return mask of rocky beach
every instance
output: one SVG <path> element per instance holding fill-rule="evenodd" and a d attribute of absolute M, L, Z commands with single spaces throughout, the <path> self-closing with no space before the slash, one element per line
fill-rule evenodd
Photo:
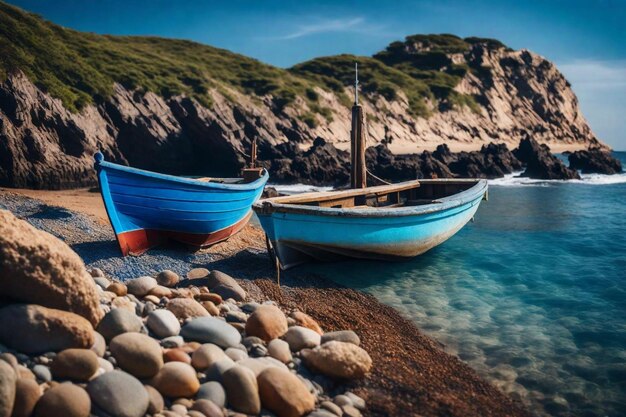
<path fill-rule="evenodd" d="M 486 382 L 459 359 L 449 355 L 394 310 L 377 302 L 374 297 L 336 285 L 317 276 L 286 274 L 277 286 L 262 243 L 262 231 L 251 225 L 231 240 L 193 255 L 173 247 L 138 258 L 119 258 L 112 232 L 96 218 L 5 191 L 0 194 L 0 208 L 16 212 L 23 221 L 2 210 L 2 307 L 0 311 L 3 378 L 0 382 L 0 403 L 3 416 L 103 415 L 126 416 L 160 415 L 219 416 L 231 415 L 330 416 L 444 415 L 465 416 L 528 415 L 524 408 Z"/>

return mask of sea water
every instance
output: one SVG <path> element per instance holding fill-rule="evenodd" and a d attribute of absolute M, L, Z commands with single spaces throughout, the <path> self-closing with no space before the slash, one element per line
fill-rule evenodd
<path fill-rule="evenodd" d="M 539 415 L 582 416 L 626 416 L 626 174 L 611 176 L 587 175 L 580 181 L 542 181 L 508 177 L 490 182 L 489 201 L 482 202 L 474 220 L 448 241 L 412 261 L 399 263 L 357 262 L 306 266 L 308 271 L 320 273 L 342 284 L 371 293 L 382 302 L 394 307 L 426 333 L 445 345 L 447 350 L 468 363 L 482 375 L 504 391 L 520 399 Z M 626 152 L 616 154 L 626 167 Z"/>

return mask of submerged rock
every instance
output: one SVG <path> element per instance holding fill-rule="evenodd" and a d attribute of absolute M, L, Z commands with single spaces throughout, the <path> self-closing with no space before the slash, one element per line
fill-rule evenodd
<path fill-rule="evenodd" d="M 103 314 L 100 308 L 96 285 L 79 256 L 66 244 L 50 234 L 35 228 L 25 221 L 19 219 L 6 210 L 0 210 L 0 297 L 75 313 L 87 319 L 96 326 Z"/>

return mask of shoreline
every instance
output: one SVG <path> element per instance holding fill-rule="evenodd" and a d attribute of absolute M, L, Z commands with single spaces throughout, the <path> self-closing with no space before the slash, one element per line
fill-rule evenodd
<path fill-rule="evenodd" d="M 338 285 L 318 275 L 303 275 L 293 271 L 282 275 L 280 288 L 276 285 L 274 272 L 267 259 L 262 229 L 249 225 L 240 233 L 228 240 L 194 254 L 185 253 L 174 248 L 161 252 L 155 250 L 150 256 L 120 259 L 119 254 L 98 193 L 91 193 L 87 189 L 59 191 L 19 190 L 0 189 L 0 207 L 4 206 L 32 223 L 62 238 L 84 259 L 86 264 L 103 268 L 110 275 L 125 279 L 147 273 L 145 268 L 160 268 L 159 263 L 172 262 L 172 256 L 179 262 L 178 267 L 206 267 L 223 271 L 236 278 L 248 293 L 259 299 L 273 299 L 283 307 L 292 308 L 296 307 L 316 319 L 326 331 L 352 327 L 360 336 L 363 346 L 370 354 L 374 362 L 373 370 L 365 379 L 349 382 L 349 388 L 366 399 L 369 409 L 365 414 L 373 416 L 403 415 L 492 416 L 526 416 L 531 414 L 520 403 L 500 391 L 458 358 L 445 352 L 440 344 L 421 333 L 415 325 L 391 307 L 382 304 L 370 295 Z M 59 211 L 50 206 L 63 207 Z"/>

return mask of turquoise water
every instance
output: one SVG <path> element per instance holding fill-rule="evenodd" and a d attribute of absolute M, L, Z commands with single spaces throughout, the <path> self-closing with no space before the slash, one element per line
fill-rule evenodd
<path fill-rule="evenodd" d="M 305 267 L 311 271 L 321 273 L 345 285 L 367 291 L 414 321 L 420 329 L 444 344 L 449 352 L 457 355 L 504 391 L 518 397 L 539 415 L 625 416 L 626 410 L 626 173 L 618 176 L 587 176 L 581 181 L 573 183 L 532 181 L 509 178 L 495 181 L 490 185 L 489 201 L 483 202 L 474 220 L 449 241 L 413 261 L 401 263 L 348 262 Z M 626 152 L 618 155 L 626 165 Z"/>

